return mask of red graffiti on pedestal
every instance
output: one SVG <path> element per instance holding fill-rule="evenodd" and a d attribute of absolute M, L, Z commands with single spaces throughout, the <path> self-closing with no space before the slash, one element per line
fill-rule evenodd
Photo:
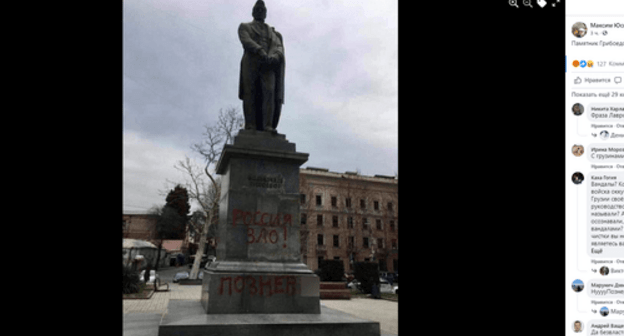
<path fill-rule="evenodd" d="M 275 214 L 258 211 L 254 212 L 232 209 L 232 224 L 235 228 L 238 222 L 248 226 L 247 231 L 247 244 L 261 243 L 266 244 L 277 244 L 281 238 L 279 233 L 283 233 L 283 248 L 287 247 L 286 243 L 288 235 L 288 226 L 292 226 L 292 215 L 279 213 Z M 249 227 L 250 225 L 259 226 L 277 227 L 281 226 L 283 230 L 275 229 L 268 229 L 263 227 L 257 231 L 255 227 Z"/>
<path fill-rule="evenodd" d="M 292 296 L 300 294 L 300 286 L 297 286 L 297 278 L 294 276 L 257 276 L 245 275 L 247 276 L 227 277 L 221 277 L 218 292 L 219 295 L 230 295 L 238 293 L 241 294 L 248 294 L 251 296 L 257 295 L 270 297 L 276 294 L 282 294 Z"/>

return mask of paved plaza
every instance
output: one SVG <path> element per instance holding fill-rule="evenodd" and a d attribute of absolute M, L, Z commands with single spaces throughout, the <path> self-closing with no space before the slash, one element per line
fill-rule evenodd
<path fill-rule="evenodd" d="M 176 268 L 172 267 L 158 271 L 161 281 L 169 283 L 169 292 L 155 292 L 150 299 L 140 300 L 123 300 L 123 336 L 157 336 L 159 323 L 162 315 L 166 311 L 169 300 L 197 300 L 199 305 L 201 294 L 201 286 L 186 286 L 172 283 L 173 276 L 177 272 L 189 270 L 184 267 Z M 358 298 L 354 298 L 350 300 L 321 300 L 321 304 L 329 308 L 339 310 L 355 316 L 361 318 L 379 322 L 382 336 L 391 336 L 398 335 L 398 302 Z"/>
<path fill-rule="evenodd" d="M 143 313 L 152 312 L 157 312 L 161 313 L 165 312 L 167 306 L 170 299 L 179 300 L 199 300 L 201 296 L 201 286 L 182 286 L 177 284 L 169 283 L 169 292 L 155 292 L 150 299 L 140 300 L 123 300 L 123 313 L 139 312 Z"/>

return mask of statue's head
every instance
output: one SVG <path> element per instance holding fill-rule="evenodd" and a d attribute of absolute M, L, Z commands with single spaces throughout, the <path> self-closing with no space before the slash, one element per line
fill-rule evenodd
<path fill-rule="evenodd" d="M 255 4 L 253 8 L 252 15 L 256 20 L 264 20 L 266 17 L 267 10 L 264 1 L 260 0 L 258 0 Z"/>

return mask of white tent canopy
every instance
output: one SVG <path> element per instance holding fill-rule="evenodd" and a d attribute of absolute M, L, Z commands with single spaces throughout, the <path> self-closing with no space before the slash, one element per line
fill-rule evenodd
<path fill-rule="evenodd" d="M 138 248 L 152 248 L 157 249 L 157 246 L 149 242 L 143 240 L 131 239 L 125 238 L 127 239 L 123 239 L 123 243 L 122 248 L 127 249 L 133 248 L 137 249 Z"/>

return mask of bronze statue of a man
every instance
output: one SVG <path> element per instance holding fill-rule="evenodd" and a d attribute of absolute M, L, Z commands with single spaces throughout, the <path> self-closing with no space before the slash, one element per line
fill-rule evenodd
<path fill-rule="evenodd" d="M 258 0 L 253 8 L 252 14 L 254 21 L 247 23 L 241 23 L 238 30 L 239 37 L 244 49 L 244 54 L 241 61 L 239 88 L 239 97 L 243 102 L 243 108 L 245 120 L 245 129 L 267 131 L 275 133 L 279 119 L 284 97 L 284 78 L 285 62 L 282 36 L 273 28 L 264 23 L 267 11 L 264 1 Z"/>

